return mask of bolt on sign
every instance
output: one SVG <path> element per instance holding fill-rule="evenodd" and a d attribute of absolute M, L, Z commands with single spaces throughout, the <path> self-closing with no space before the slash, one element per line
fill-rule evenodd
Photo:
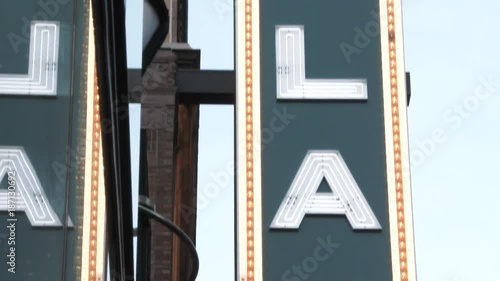
<path fill-rule="evenodd" d="M 90 6 L 90 1 L 54 0 L 19 0 L 0 2 L 2 24 L 0 28 L 0 121 L 0 218 L 0 280 L 96 280 L 103 277 L 104 257 L 104 194 L 98 93 L 96 89 L 94 38 Z"/>
<path fill-rule="evenodd" d="M 312 2 L 279 0 L 272 1 L 240 0 L 236 6 L 237 138 L 236 142 L 238 170 L 237 180 L 238 216 L 237 237 L 237 280 L 254 281 L 347 280 L 416 281 L 408 149 L 405 74 L 400 0 L 367 0 L 351 1 L 321 0 Z"/>

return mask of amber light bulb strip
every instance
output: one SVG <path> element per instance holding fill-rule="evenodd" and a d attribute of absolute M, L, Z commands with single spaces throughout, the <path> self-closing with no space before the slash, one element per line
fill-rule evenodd
<path fill-rule="evenodd" d="M 253 110 L 252 97 L 253 93 L 252 74 L 252 0 L 245 0 L 245 82 L 246 88 L 245 95 L 246 117 L 245 123 L 246 125 L 246 154 L 247 158 L 246 169 L 246 180 L 247 196 L 246 194 L 247 203 L 246 207 L 247 213 L 247 281 L 254 281 L 254 210 L 253 205 L 254 199 L 253 154 Z"/>
<path fill-rule="evenodd" d="M 397 226 L 397 236 L 399 255 L 400 281 L 407 281 L 409 277 L 408 270 L 407 247 L 406 243 L 405 208 L 403 177 L 401 143 L 399 96 L 398 66 L 396 43 L 395 18 L 395 11 L 394 0 L 387 0 L 387 16 L 389 47 L 389 60 L 390 82 L 391 109 L 392 119 L 393 148 L 394 152 L 394 163 L 396 194 Z"/>
<path fill-rule="evenodd" d="M 90 220 L 91 221 L 90 226 L 89 253 L 89 280 L 96 280 L 96 263 L 97 247 L 97 231 L 98 209 L 99 172 L 100 140 L 101 139 L 100 128 L 99 98 L 97 86 L 96 85 L 94 96 L 93 114 L 92 147 L 92 165 L 91 188 Z M 95 77 L 95 83 L 97 84 L 97 77 Z"/>

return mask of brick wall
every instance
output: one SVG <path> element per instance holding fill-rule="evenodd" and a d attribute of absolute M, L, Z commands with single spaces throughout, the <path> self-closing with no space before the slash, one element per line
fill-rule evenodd
<path fill-rule="evenodd" d="M 147 131 L 147 149 L 149 194 L 156 211 L 167 218 L 173 220 L 174 178 L 174 154 L 175 94 L 175 56 L 173 52 L 166 50 L 160 50 L 157 54 L 144 77 L 149 80 L 145 84 L 141 99 L 141 127 Z M 152 234 L 151 241 L 151 280 L 171 280 L 172 258 L 172 232 L 167 228 L 153 221 L 151 227 Z"/>

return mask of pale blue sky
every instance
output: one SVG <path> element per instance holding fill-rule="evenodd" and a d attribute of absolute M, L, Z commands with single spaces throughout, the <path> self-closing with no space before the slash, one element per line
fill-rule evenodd
<path fill-rule="evenodd" d="M 500 241 L 500 217 L 498 175 L 500 170 L 500 83 L 491 83 L 490 94 L 481 83 L 482 79 L 500 81 L 500 18 L 498 14 L 500 2 L 493 0 L 457 1 L 403 0 L 406 68 L 412 75 L 412 98 L 408 113 L 412 162 L 412 183 L 418 279 L 426 281 L 496 281 L 500 275 Z M 227 182 L 222 179 L 231 172 L 227 167 L 233 160 L 233 106 L 202 106 L 200 125 L 199 176 L 199 213 L 197 243 L 201 263 L 199 281 L 234 281 L 233 208 L 233 181 Z M 193 48 L 202 49 L 202 69 L 233 69 L 233 28 L 232 2 L 225 0 L 189 0 L 189 42 Z M 128 13 L 128 38 L 140 35 L 141 9 L 138 0 L 128 0 L 128 5 L 134 5 L 133 13 Z M 130 67 L 140 68 L 140 41 L 128 40 Z M 132 106 L 133 155 L 137 156 L 139 106 Z M 485 96 L 482 100 L 474 96 L 477 90 Z"/>

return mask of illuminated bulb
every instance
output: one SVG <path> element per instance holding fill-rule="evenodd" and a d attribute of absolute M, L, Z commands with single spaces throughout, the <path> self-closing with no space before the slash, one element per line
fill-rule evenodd
<path fill-rule="evenodd" d="M 399 234 L 399 239 L 401 240 L 405 238 L 405 236 L 404 232 L 400 231 Z"/>
<path fill-rule="evenodd" d="M 401 264 L 401 268 L 404 269 L 406 268 L 406 262 L 402 261 Z"/>
<path fill-rule="evenodd" d="M 251 58 L 252 53 L 251 52 L 250 50 L 247 50 L 246 54 L 247 58 Z"/>
<path fill-rule="evenodd" d="M 407 279 L 407 275 L 406 271 L 403 271 L 401 274 L 401 281 L 405 281 L 409 279 Z"/>
<path fill-rule="evenodd" d="M 248 159 L 252 159 L 252 154 L 253 153 L 249 152 L 248 151 L 247 156 Z"/>
<path fill-rule="evenodd" d="M 397 200 L 401 200 L 403 195 L 401 191 L 398 191 L 397 194 Z"/>
<path fill-rule="evenodd" d="M 401 170 L 401 164 L 400 163 L 396 163 L 395 167 L 396 171 L 396 172 L 400 172 Z"/>
<path fill-rule="evenodd" d="M 394 127 L 394 132 L 399 132 L 399 127 L 400 126 L 396 125 Z"/>
<path fill-rule="evenodd" d="M 254 227 L 253 226 L 253 223 L 250 219 L 247 223 L 247 227 L 250 228 Z"/>
<path fill-rule="evenodd" d="M 246 32 L 246 39 L 249 39 L 247 40 L 251 39 L 251 33 L 250 32 Z"/>
<path fill-rule="evenodd" d="M 247 234 L 248 238 L 252 238 L 253 236 L 253 231 L 251 230 L 249 230 Z M 250 250 L 249 253 L 252 252 L 252 253 L 254 252 Z"/>
<path fill-rule="evenodd" d="M 247 192 L 247 198 L 253 198 L 253 193 L 251 190 Z"/>
<path fill-rule="evenodd" d="M 398 225 L 398 227 L 401 231 L 404 230 L 404 222 L 399 222 Z"/>
<path fill-rule="evenodd" d="M 252 72 L 252 70 L 251 69 L 247 69 L 246 71 L 246 75 L 249 76 L 251 76 Z M 247 45 L 250 46 L 250 44 L 248 41 Z"/>
<path fill-rule="evenodd" d="M 247 122 L 251 122 L 252 121 L 252 117 L 250 116 L 251 115 L 247 116 Z"/>
<path fill-rule="evenodd" d="M 252 167 L 252 163 L 253 162 L 249 161 L 247 163 L 248 168 L 251 169 Z"/>
<path fill-rule="evenodd" d="M 247 96 L 247 103 L 251 103 L 252 102 L 252 98 L 249 94 L 249 96 Z M 251 115 L 248 116 L 251 117 Z"/>
<path fill-rule="evenodd" d="M 405 251 L 402 251 L 400 254 L 400 259 L 406 259 L 406 255 Z"/>
<path fill-rule="evenodd" d="M 403 205 L 401 201 L 400 200 L 397 204 L 397 209 L 398 211 L 402 211 L 403 209 Z"/>
<path fill-rule="evenodd" d="M 247 113 L 251 113 L 252 111 L 252 110 L 251 106 L 247 106 Z"/>
<path fill-rule="evenodd" d="M 252 136 L 249 132 L 247 135 L 247 141 L 251 141 L 252 137 Z"/>
<path fill-rule="evenodd" d="M 248 218 L 253 218 L 253 211 L 248 211 L 247 214 Z M 253 236 L 253 231 L 252 234 Z"/>
<path fill-rule="evenodd" d="M 403 212 L 399 211 L 401 212 L 398 212 L 398 219 L 403 219 L 404 217 L 404 216 Z"/>
<path fill-rule="evenodd" d="M 253 257 L 253 250 L 249 250 L 248 253 L 248 257 L 251 258 Z"/>
<path fill-rule="evenodd" d="M 251 24 L 248 23 L 246 26 L 246 31 L 250 31 L 251 29 Z M 247 6 L 247 8 L 248 8 L 248 7 Z"/>
<path fill-rule="evenodd" d="M 252 92 L 252 88 L 249 86 L 247 86 L 246 90 L 247 94 L 251 94 Z"/>
<path fill-rule="evenodd" d="M 248 85 L 251 85 L 252 81 L 251 77 L 248 77 L 246 82 L 247 82 Z"/>
<path fill-rule="evenodd" d="M 403 241 L 401 241 L 399 246 L 400 250 L 405 250 L 406 248 L 405 242 Z"/>
<path fill-rule="evenodd" d="M 253 125 L 249 124 L 247 126 L 247 131 L 251 131 L 252 130 L 252 126 Z M 251 146 L 251 144 L 248 144 L 248 146 Z"/>
<path fill-rule="evenodd" d="M 251 22 L 251 14 L 247 14 L 246 16 L 246 20 L 247 22 Z"/>

